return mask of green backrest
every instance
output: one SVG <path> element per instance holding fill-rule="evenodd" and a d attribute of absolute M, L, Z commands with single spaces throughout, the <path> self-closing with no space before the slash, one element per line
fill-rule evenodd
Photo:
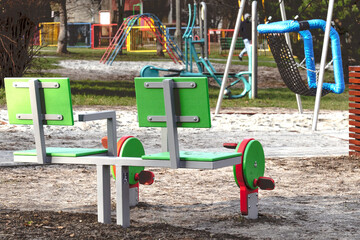
<path fill-rule="evenodd" d="M 42 111 L 43 114 L 56 114 L 64 116 L 62 120 L 52 120 L 42 121 L 46 125 L 74 125 L 70 86 L 70 83 L 68 78 L 36 78 L 41 82 L 55 82 L 59 83 L 59 88 L 40 88 Z M 32 114 L 31 108 L 29 88 L 27 87 L 23 87 L 19 88 L 14 86 L 16 82 L 21 82 L 25 83 L 34 78 L 5 78 L 5 88 L 6 98 L 9 120 L 9 124 L 33 124 L 33 120 L 25 120 L 17 119 L 16 114 Z"/>
<path fill-rule="evenodd" d="M 200 128 L 211 128 L 210 110 L 208 88 L 208 82 L 206 77 L 173 77 L 174 82 L 196 82 L 196 88 L 174 88 L 175 108 L 175 112 L 177 116 L 199 116 L 199 122 L 185 123 L 177 123 L 177 127 Z M 163 88 L 145 88 L 145 82 L 161 82 L 165 79 L 169 79 L 169 77 L 155 77 L 151 78 L 145 77 L 143 78 L 135 78 L 135 83 L 136 99 L 138 111 L 138 119 L 140 127 L 166 127 L 166 122 L 151 122 L 146 118 L 149 116 L 165 116 L 165 110 Z"/>

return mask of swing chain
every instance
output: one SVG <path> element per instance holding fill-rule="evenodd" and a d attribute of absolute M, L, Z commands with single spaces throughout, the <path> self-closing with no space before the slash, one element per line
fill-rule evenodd
<path fill-rule="evenodd" d="M 296 63 L 297 67 L 299 67 L 306 70 L 306 71 L 310 71 L 311 72 L 316 73 L 316 82 L 318 82 L 319 73 L 320 71 L 319 69 L 315 70 L 309 69 L 304 66 L 304 61 L 305 63 L 306 59 L 305 57 L 300 63 Z M 333 59 L 325 66 L 325 70 L 329 68 L 333 62 Z"/>

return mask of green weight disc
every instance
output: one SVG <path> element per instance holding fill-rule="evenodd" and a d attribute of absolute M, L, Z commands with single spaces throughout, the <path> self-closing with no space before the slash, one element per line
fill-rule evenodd
<path fill-rule="evenodd" d="M 243 167 L 244 179 L 247 186 L 252 189 L 256 189 L 258 187 L 254 185 L 254 179 L 258 179 L 258 178 L 263 176 L 264 175 L 265 167 L 265 159 L 264 152 L 262 146 L 259 141 L 255 140 L 251 140 L 246 146 L 244 154 L 243 163 Z"/>
<path fill-rule="evenodd" d="M 142 143 L 136 138 L 132 137 L 126 140 L 123 144 L 120 152 L 119 157 L 140 157 L 144 155 L 145 153 Z M 135 184 L 139 181 L 135 181 L 135 174 L 140 172 L 144 170 L 144 167 L 134 166 L 129 166 L 129 184 Z"/>

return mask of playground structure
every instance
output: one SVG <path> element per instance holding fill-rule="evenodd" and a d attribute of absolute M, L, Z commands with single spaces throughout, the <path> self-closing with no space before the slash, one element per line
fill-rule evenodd
<path fill-rule="evenodd" d="M 91 27 L 91 33 L 92 31 L 91 40 L 91 48 L 96 49 L 106 49 L 108 45 L 112 42 L 115 36 L 117 30 L 117 24 L 92 24 Z"/>
<path fill-rule="evenodd" d="M 69 79 L 59 78 L 34 79 L 28 78 L 5 78 L 5 88 L 9 119 L 10 124 L 33 124 L 36 149 L 14 152 L 14 162 L 31 162 L 41 164 L 80 164 L 97 165 L 98 221 L 104 223 L 111 223 L 110 170 L 110 166 L 115 166 L 113 170 L 116 177 L 116 208 L 117 224 L 127 228 L 130 224 L 130 185 L 140 183 L 149 185 L 153 182 L 154 176 L 151 172 L 143 171 L 144 167 L 153 167 L 203 169 L 215 169 L 233 165 L 235 181 L 240 188 L 240 202 L 242 215 L 247 215 L 250 220 L 258 217 L 258 188 L 271 191 L 275 187 L 273 179 L 263 177 L 265 166 L 265 158 L 261 144 L 253 139 L 246 139 L 236 146 L 236 152 L 205 152 L 179 151 L 178 127 L 199 128 L 211 128 L 211 123 L 209 103 L 208 82 L 206 77 L 178 78 L 135 78 L 135 85 L 139 123 L 139 127 L 158 127 L 162 129 L 162 152 L 153 154 L 145 154 L 142 144 L 137 138 L 129 136 L 121 138 L 116 144 L 116 116 L 114 111 L 110 111 L 85 114 L 79 114 L 79 121 L 107 120 L 107 141 L 103 140 L 103 145 L 108 149 L 60 148 L 45 147 L 44 125 L 66 125 L 70 126 L 74 124 L 70 90 Z"/>
<path fill-rule="evenodd" d="M 140 76 L 145 77 L 156 77 L 160 76 L 160 72 L 164 72 L 165 76 L 198 77 L 206 77 L 213 78 L 220 86 L 225 75 L 233 80 L 227 87 L 222 90 L 226 95 L 227 98 L 240 98 L 249 94 L 249 98 L 251 98 L 252 73 L 250 70 L 237 73 L 226 73 L 217 72 L 208 59 L 207 20 L 207 11 L 205 2 L 201 2 L 199 18 L 200 30 L 198 35 L 200 39 L 194 39 L 194 35 L 193 31 L 197 17 L 197 4 L 194 4 L 194 8 L 192 13 L 191 5 L 189 3 L 189 18 L 187 27 L 183 35 L 184 43 L 184 59 L 185 69 L 180 70 L 172 69 L 164 69 L 149 65 L 144 67 L 140 72 Z M 239 86 L 243 87 L 243 91 L 238 94 L 233 94 L 231 90 Z M 249 62 L 248 69 L 252 69 L 252 54 L 249 54 Z M 193 65 L 197 66 L 197 72 L 194 71 Z"/>
<path fill-rule="evenodd" d="M 132 27 L 126 41 L 126 51 L 129 52 L 157 52 L 156 45 L 156 37 L 155 37 L 151 27 L 149 26 L 135 26 L 133 27 Z M 165 46 L 166 48 L 166 43 Z"/>
<path fill-rule="evenodd" d="M 39 45 L 42 46 L 57 46 L 59 31 L 60 27 L 60 23 L 58 22 L 44 22 L 40 24 L 39 29 Z"/>
<path fill-rule="evenodd" d="M 68 23 L 68 47 L 91 47 L 92 29 L 92 23 Z M 34 41 L 34 45 L 47 46 L 57 46 L 58 42 L 58 38 L 60 27 L 60 22 L 43 22 L 39 24 L 39 30 L 36 36 L 39 40 Z"/>
<path fill-rule="evenodd" d="M 331 29 L 331 23 L 334 6 L 334 0 L 329 0 L 328 7 L 326 22 L 321 27 L 324 31 L 324 38 L 322 52 L 317 85 L 316 92 L 316 97 L 315 101 L 313 123 L 312 130 L 316 131 L 318 118 L 320 104 L 320 100 L 322 95 L 323 88 L 324 74 L 326 66 L 326 60 L 329 42 L 330 33 Z M 252 73 L 253 73 L 254 84 L 251 86 L 256 87 L 257 77 L 257 64 L 256 66 L 257 59 L 257 55 L 254 51 L 257 51 L 257 42 L 257 18 L 254 17 L 257 16 L 256 6 L 257 8 L 257 1 L 252 1 L 252 25 L 253 33 L 252 37 L 253 41 L 252 47 L 253 51 L 253 69 Z M 219 114 L 224 93 L 225 87 L 227 83 L 227 74 L 225 74 L 220 91 L 216 108 L 215 114 Z M 241 22 L 241 18 L 244 12 L 246 0 L 242 0 L 240 6 L 236 22 L 234 36 L 238 36 L 237 35 L 240 27 Z M 229 53 L 227 64 L 225 69 L 225 73 L 228 73 L 231 65 L 231 60 L 234 49 L 235 49 L 236 39 L 237 38 L 233 37 L 232 43 L 230 48 Z M 279 5 L 282 19 L 282 21 L 286 21 L 286 15 L 284 1 L 279 1 Z M 285 37 L 288 48 L 286 51 L 290 51 L 291 55 L 291 46 L 289 34 L 290 33 L 286 32 Z M 297 103 L 298 103 L 299 112 L 302 113 L 302 106 L 300 94 L 296 94 Z M 303 29 L 306 30 L 310 27 L 305 25 L 300 28 L 306 27 Z M 337 57 L 340 55 L 338 53 L 334 55 Z M 253 95 L 256 95 L 255 90 Z M 338 47 L 334 47 L 335 50 Z"/>
<path fill-rule="evenodd" d="M 68 23 L 68 47 L 91 47 L 91 40 L 92 32 L 91 23 Z"/>
<path fill-rule="evenodd" d="M 166 37 L 166 31 L 165 27 L 159 19 L 155 15 L 148 13 L 131 16 L 125 19 L 113 38 L 110 42 L 105 52 L 100 61 L 100 62 L 105 64 L 112 65 L 113 62 L 126 42 L 126 40 L 130 33 L 132 29 L 137 24 L 143 22 L 147 26 L 148 26 L 153 33 L 157 40 L 163 47 L 174 62 L 175 63 L 183 63 L 183 57 L 181 51 L 176 44 L 176 43 L 169 38 Z"/>

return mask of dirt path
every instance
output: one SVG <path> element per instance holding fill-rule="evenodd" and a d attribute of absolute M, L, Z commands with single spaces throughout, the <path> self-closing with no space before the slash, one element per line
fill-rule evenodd
<path fill-rule="evenodd" d="M 273 191 L 260 191 L 260 216 L 258 220 L 247 220 L 239 215 L 239 190 L 233 180 L 231 168 L 210 171 L 192 170 L 150 169 L 156 174 L 156 181 L 152 186 L 141 186 L 140 204 L 131 210 L 132 227 L 125 231 L 116 226 L 96 224 L 96 176 L 94 167 L 74 166 L 49 166 L 0 168 L 0 206 L 1 212 L 0 237 L 10 238 L 24 234 L 35 234 L 28 236 L 49 237 L 49 225 L 51 229 L 51 236 L 64 237 L 74 234 L 84 238 L 95 236 L 100 232 L 104 236 L 113 237 L 112 232 L 116 232 L 118 237 L 124 236 L 143 237 L 150 239 L 208 239 L 212 237 L 226 239 L 247 237 L 257 239 L 360 239 L 360 191 L 360 160 L 346 157 L 335 158 L 293 158 L 267 159 L 266 175 L 275 179 L 277 188 Z M 77 215 L 67 213 L 91 213 Z M 114 185 L 112 189 L 114 197 Z"/>

